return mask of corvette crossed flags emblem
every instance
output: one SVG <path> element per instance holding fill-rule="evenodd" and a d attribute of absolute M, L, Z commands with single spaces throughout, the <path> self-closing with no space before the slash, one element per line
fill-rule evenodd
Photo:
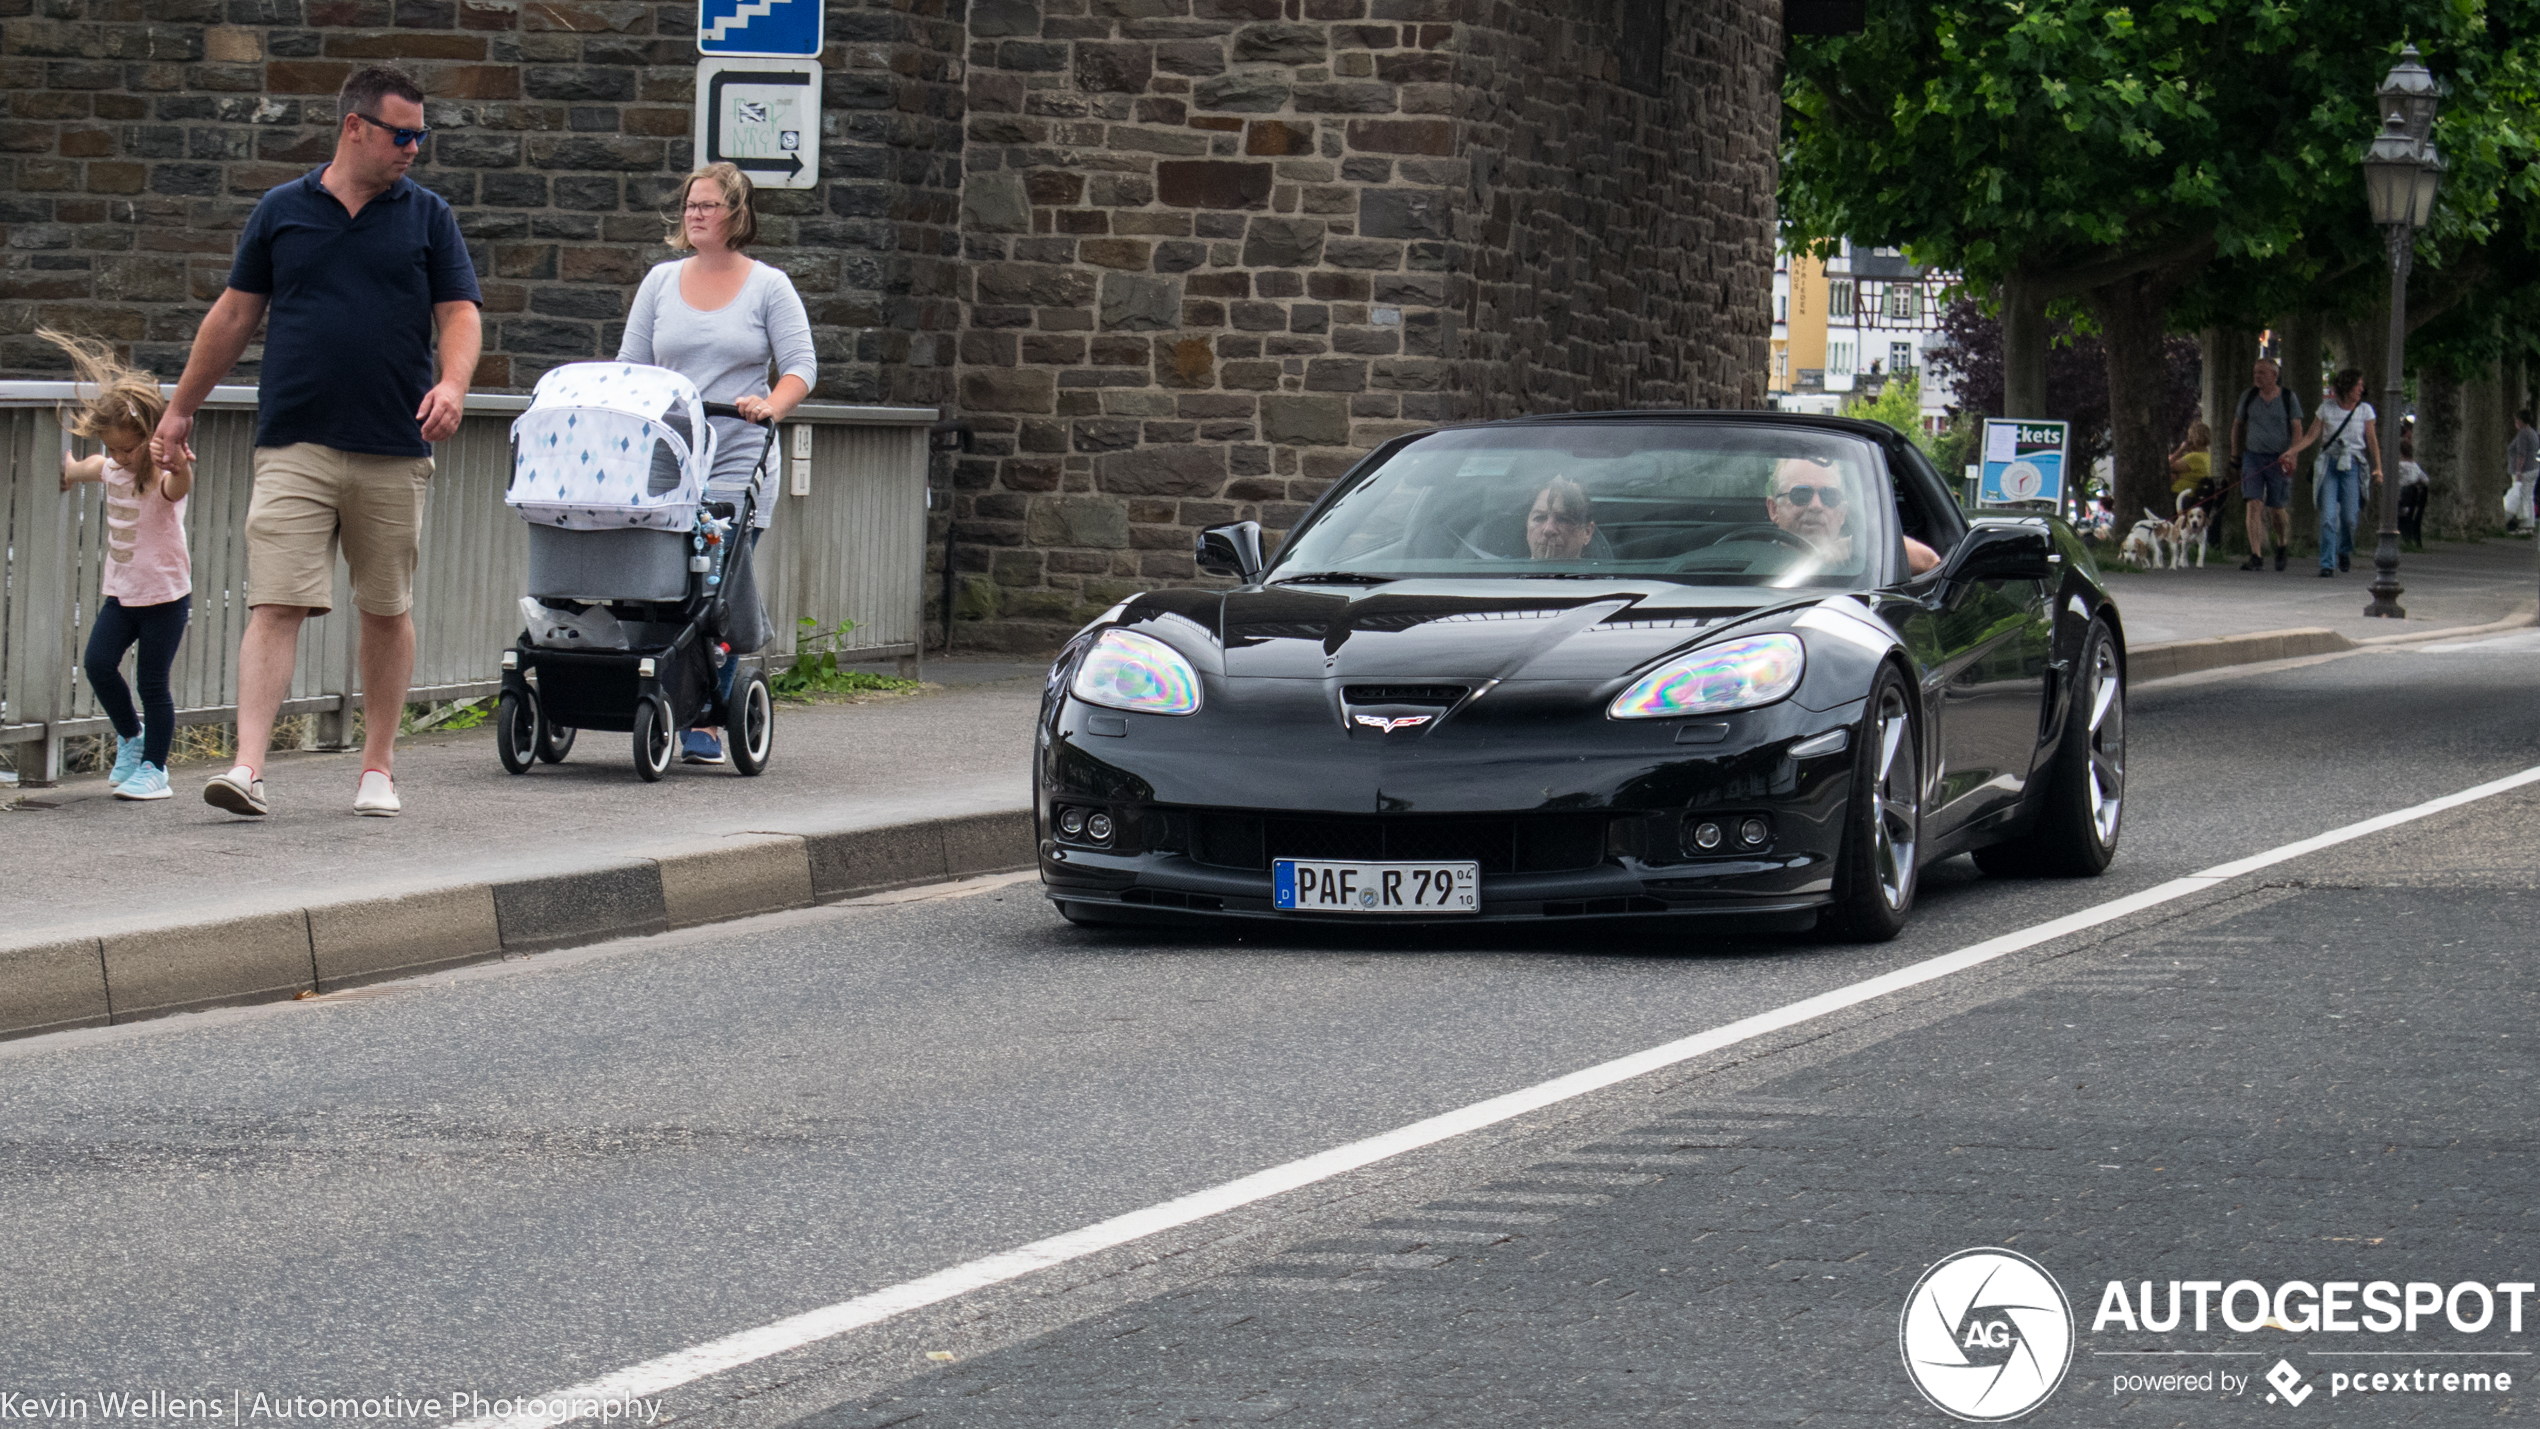
<path fill-rule="evenodd" d="M 1435 716 L 1417 715 L 1392 718 L 1363 714 L 1353 716 L 1357 724 L 1372 728 L 1387 734 L 1399 729 L 1414 728 L 1430 722 Z"/>

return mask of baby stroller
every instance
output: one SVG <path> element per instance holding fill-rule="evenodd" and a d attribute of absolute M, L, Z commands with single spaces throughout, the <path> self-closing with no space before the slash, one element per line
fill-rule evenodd
<path fill-rule="evenodd" d="M 718 693 L 720 666 L 733 656 L 725 639 L 727 603 L 758 512 L 770 494 L 773 425 L 760 422 L 761 448 L 754 478 L 739 489 L 709 488 L 717 443 L 710 417 L 740 418 L 731 405 L 703 402 L 693 382 L 671 370 L 634 364 L 589 362 L 553 368 L 540 379 L 528 410 L 512 424 L 513 471 L 504 499 L 528 523 L 529 551 L 524 631 L 503 657 L 496 721 L 500 759 L 511 774 L 564 759 L 581 729 L 631 733 L 637 773 L 647 782 L 660 780 L 677 756 L 681 731 L 695 724 L 720 725 L 729 732 L 732 764 L 744 776 L 763 772 L 772 746 L 772 700 L 764 677 L 755 669 L 737 673 L 728 698 Z"/>

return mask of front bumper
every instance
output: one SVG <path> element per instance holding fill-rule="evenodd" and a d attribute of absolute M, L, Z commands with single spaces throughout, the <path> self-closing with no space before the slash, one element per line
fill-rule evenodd
<path fill-rule="evenodd" d="M 1120 715 L 1061 698 L 1041 732 L 1036 804 L 1039 869 L 1051 900 L 1214 916 L 1341 924 L 1527 922 L 1556 919 L 1693 915 L 1765 927 L 1805 928 L 1831 898 L 1854 762 L 1848 739 L 1859 706 L 1817 712 L 1786 704 L 1705 721 L 1597 721 L 1585 727 L 1391 743 L 1291 728 L 1279 749 L 1255 751 L 1196 721 Z M 1479 915 L 1297 913 L 1273 909 L 1270 864 L 1281 857 L 1365 860 L 1473 858 L 1482 865 Z M 1097 811 L 1108 821 L 1109 838 L 1061 832 L 1060 814 L 1072 811 L 1078 824 Z M 1790 750 L 1844 729 L 1840 747 L 1800 757 Z M 1749 820 L 1763 821 L 1761 843 L 1742 843 L 1736 831 Z M 1695 842 L 1706 823 L 1718 838 L 1708 849 Z"/>

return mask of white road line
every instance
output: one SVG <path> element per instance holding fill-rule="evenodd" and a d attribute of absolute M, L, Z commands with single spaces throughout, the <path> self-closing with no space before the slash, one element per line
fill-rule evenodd
<path fill-rule="evenodd" d="M 646 1397 L 950 1299 L 1226 1212 L 1904 990 L 2179 899 L 2276 864 L 2540 782 L 2540 766 L 2224 864 L 1734 1022 L 1082 1228 L 682 1350 L 530 1400 L 535 1410 L 465 1420 L 457 1429 L 541 1429 L 598 1413 L 600 1404 Z"/>

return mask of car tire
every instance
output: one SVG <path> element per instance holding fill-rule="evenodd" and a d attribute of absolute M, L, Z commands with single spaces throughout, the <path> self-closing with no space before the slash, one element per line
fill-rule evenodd
<path fill-rule="evenodd" d="M 1918 883 L 1922 800 L 1920 749 L 1911 686 L 1889 665 L 1873 685 L 1856 739 L 1852 792 L 1846 807 L 1843 842 L 1834 877 L 1834 901 L 1821 914 L 1820 929 L 1843 941 L 1882 942 L 1894 938 L 1908 923 Z"/>
<path fill-rule="evenodd" d="M 2047 776 L 2037 819 L 2027 838 L 1978 852 L 1977 863 L 1988 875 L 2090 877 L 2103 873 L 2113 859 L 2121 835 L 2125 770 L 2123 665 L 2112 629 L 2095 620 L 2085 635 L 2070 707 Z"/>

